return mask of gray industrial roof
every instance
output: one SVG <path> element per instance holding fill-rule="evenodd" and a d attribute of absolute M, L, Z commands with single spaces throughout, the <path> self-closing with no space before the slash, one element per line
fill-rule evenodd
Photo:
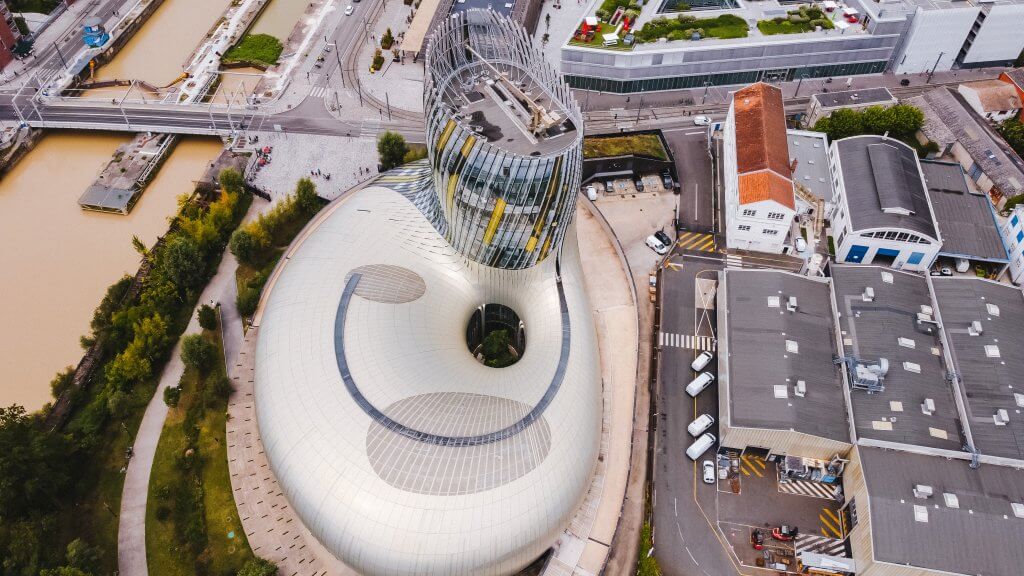
<path fill-rule="evenodd" d="M 840 370 L 830 361 L 836 352 L 835 329 L 828 282 L 775 270 L 727 270 L 724 277 L 728 319 L 727 323 L 730 420 L 732 426 L 796 431 L 843 442 L 850 442 Z M 806 396 L 801 398 L 794 395 L 794 388 L 798 380 L 806 381 Z M 793 313 L 786 308 L 789 297 L 797 297 L 797 310 Z M 776 386 L 785 391 L 785 397 L 776 396 Z"/>
<path fill-rule="evenodd" d="M 787 130 L 788 147 L 790 158 L 797 161 L 795 170 L 792 176 L 794 184 L 805 187 L 815 196 L 829 203 L 833 200 L 833 190 L 828 155 L 828 146 L 824 133 L 796 130 Z"/>
<path fill-rule="evenodd" d="M 918 96 L 908 99 L 908 103 L 920 108 L 925 115 L 925 120 L 921 130 L 923 134 L 943 148 L 958 141 L 979 167 L 1007 197 L 1024 192 L 1024 168 L 1020 159 L 1005 152 L 1001 145 L 977 116 L 956 94 L 945 88 L 937 88 Z"/>
<path fill-rule="evenodd" d="M 1008 262 L 1007 253 L 997 227 L 991 203 L 986 195 L 973 193 L 969 190 L 961 166 L 957 163 L 922 160 L 921 166 L 928 189 L 934 215 L 943 240 L 941 253 L 989 261 Z"/>
<path fill-rule="evenodd" d="M 947 381 L 937 327 L 933 324 L 916 322 L 923 306 L 932 306 L 932 300 L 925 277 L 883 267 L 830 264 L 835 291 L 843 342 L 843 355 L 860 359 L 865 364 L 875 364 L 882 358 L 888 360 L 889 368 L 884 380 L 884 390 L 873 394 L 857 389 L 851 391 L 852 410 L 857 437 L 958 451 L 962 446 L 959 418 L 951 388 Z M 921 406 L 927 397 L 934 401 L 935 409 L 932 415 L 925 414 Z M 874 288 L 874 301 L 865 301 L 863 295 L 867 287 Z"/>
<path fill-rule="evenodd" d="M 823 93 L 816 93 L 811 96 L 824 108 L 859 106 L 888 103 L 893 103 L 897 102 L 887 88 L 868 88 L 863 89 Z"/>
<path fill-rule="evenodd" d="M 1009 467 L 984 465 L 972 471 L 967 461 L 860 446 L 859 451 L 870 500 L 870 515 L 875 560 L 959 574 L 976 574 L 990 576 L 1019 576 L 1024 562 L 1024 519 L 1014 516 L 1013 503 L 1024 503 L 1024 471 Z M 933 496 L 926 499 L 916 498 L 912 490 L 918 484 L 932 486 Z M 915 506 L 924 506 L 927 522 L 915 520 Z M 955 495 L 958 507 L 949 507 L 945 501 L 944 493 Z"/>
<path fill-rule="evenodd" d="M 904 229 L 937 238 L 925 188 L 920 176 L 916 154 L 912 148 L 896 140 L 880 136 L 857 136 L 837 141 L 846 201 L 853 231 L 875 228 Z M 891 210 L 907 210 L 909 214 L 898 213 Z"/>
<path fill-rule="evenodd" d="M 1024 340 L 1024 295 L 1019 288 L 975 278 L 933 278 L 934 293 L 939 306 L 943 326 L 957 372 L 961 378 L 972 435 L 977 449 L 984 454 L 1024 460 Z M 1009 422 L 998 426 L 994 417 L 998 410 L 1006 410 Z M 971 336 L 970 324 L 980 320 L 982 333 Z"/>

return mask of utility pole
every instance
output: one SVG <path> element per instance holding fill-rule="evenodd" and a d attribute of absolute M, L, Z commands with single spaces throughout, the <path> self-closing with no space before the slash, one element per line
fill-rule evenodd
<path fill-rule="evenodd" d="M 390 109 L 389 96 L 387 92 L 385 92 L 385 94 L 387 109 L 389 121 L 393 120 L 392 119 L 391 111 Z"/>
<path fill-rule="evenodd" d="M 60 58 L 65 69 L 69 70 L 68 64 L 67 63 L 56 41 L 53 42 L 54 49 L 55 47 L 56 52 Z"/>
<path fill-rule="evenodd" d="M 710 85 L 710 81 L 705 81 L 704 84 L 704 88 L 705 88 L 701 101 L 701 106 L 703 106 L 705 102 L 706 98 Z"/>
<path fill-rule="evenodd" d="M 802 82 L 807 76 L 807 74 L 802 74 L 799 79 L 798 82 L 795 93 L 794 92 L 794 97 L 798 96 Z"/>
<path fill-rule="evenodd" d="M 638 107 L 637 114 L 634 124 L 637 125 L 639 121 L 643 103 L 643 95 L 641 95 Z"/>
<path fill-rule="evenodd" d="M 940 61 L 944 54 L 944 52 L 940 52 L 938 57 L 933 67 L 930 71 L 926 80 L 926 84 L 929 84 L 936 69 Z"/>

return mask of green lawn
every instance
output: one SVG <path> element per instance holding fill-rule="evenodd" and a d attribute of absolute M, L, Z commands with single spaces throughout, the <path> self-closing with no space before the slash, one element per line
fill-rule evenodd
<path fill-rule="evenodd" d="M 181 380 L 182 393 L 178 406 L 170 409 L 162 431 L 153 466 L 146 515 L 146 535 L 147 557 L 151 574 L 172 576 L 196 574 L 199 566 L 205 566 L 204 572 L 214 576 L 229 576 L 235 574 L 253 555 L 239 520 L 232 493 L 226 448 L 226 401 L 207 391 L 205 382 L 224 373 L 222 341 L 219 330 L 214 332 L 205 331 L 203 336 L 216 343 L 218 354 L 216 366 L 205 381 L 195 370 L 187 369 Z M 199 555 L 180 536 L 191 528 L 200 530 L 205 536 L 205 546 Z M 198 506 L 183 511 L 175 500 L 181 486 L 190 486 L 187 495 L 199 494 Z M 190 446 L 199 456 L 196 467 L 183 467 L 181 463 Z M 195 443 L 191 443 L 186 433 L 191 413 L 198 431 Z"/>
<path fill-rule="evenodd" d="M 584 139 L 583 148 L 584 158 L 596 158 L 620 156 L 632 154 L 646 156 L 664 160 L 669 159 L 659 137 L 654 134 L 634 134 L 626 136 L 598 137 L 588 137 Z"/>
<path fill-rule="evenodd" d="M 246 34 L 238 44 L 226 52 L 222 60 L 226 63 L 233 63 L 242 62 L 267 67 L 272 66 L 276 64 L 283 50 L 283 46 L 280 40 L 268 34 Z"/>
<path fill-rule="evenodd" d="M 765 20 L 758 21 L 757 26 L 761 33 L 767 35 L 803 33 L 813 31 L 818 25 L 823 29 L 831 29 L 835 27 L 832 22 L 820 8 L 803 6 L 796 10 L 789 11 L 786 16 Z"/>
<path fill-rule="evenodd" d="M 639 42 L 654 42 L 663 37 L 672 40 L 690 40 L 693 31 L 700 33 L 701 37 L 726 38 L 740 38 L 748 36 L 749 27 L 744 19 L 732 14 L 724 14 L 717 17 L 700 19 L 692 16 L 685 15 L 674 18 L 659 17 L 648 22 L 635 34 Z"/>

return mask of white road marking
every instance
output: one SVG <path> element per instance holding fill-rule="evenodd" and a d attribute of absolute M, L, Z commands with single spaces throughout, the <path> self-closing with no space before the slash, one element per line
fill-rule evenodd
<path fill-rule="evenodd" d="M 674 516 L 678 516 L 677 504 L 677 500 L 675 496 L 673 499 Z"/>
<path fill-rule="evenodd" d="M 685 544 L 685 541 L 681 532 L 681 528 L 678 522 L 679 521 L 676 522 L 678 537 L 679 535 L 680 540 Z"/>
<path fill-rule="evenodd" d="M 685 548 L 692 561 L 693 561 L 695 565 L 700 566 L 698 561 L 695 558 L 687 545 Z"/>

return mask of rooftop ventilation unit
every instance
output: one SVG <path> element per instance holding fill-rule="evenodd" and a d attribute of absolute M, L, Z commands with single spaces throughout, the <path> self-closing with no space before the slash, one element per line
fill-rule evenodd
<path fill-rule="evenodd" d="M 898 337 L 898 344 L 903 347 L 913 349 L 916 347 L 916 343 L 913 339 L 902 337 Z"/>
<path fill-rule="evenodd" d="M 802 398 L 806 396 L 806 382 L 803 380 L 798 380 L 795 386 L 794 395 L 796 397 Z"/>
<path fill-rule="evenodd" d="M 988 303 L 987 302 L 986 307 L 987 311 L 990 316 L 997 317 L 1000 315 L 1000 310 L 998 306 L 994 304 Z"/>
<path fill-rule="evenodd" d="M 983 334 L 984 330 L 980 321 L 976 320 L 972 321 L 968 329 L 968 333 L 972 336 L 978 336 Z"/>
<path fill-rule="evenodd" d="M 894 277 L 892 273 L 883 271 L 882 273 L 881 271 L 881 276 L 884 283 L 893 284 L 894 282 Z"/>
<path fill-rule="evenodd" d="M 955 494 L 949 493 L 943 493 L 943 499 L 946 507 L 951 508 L 959 508 L 958 498 Z"/>
<path fill-rule="evenodd" d="M 780 307 L 780 298 L 777 296 L 771 296 L 767 297 L 767 306 L 771 308 L 776 308 Z"/>
<path fill-rule="evenodd" d="M 915 521 L 924 523 L 928 523 L 928 509 L 924 506 L 918 505 L 914 505 L 914 515 Z"/>
<path fill-rule="evenodd" d="M 787 310 L 791 312 L 795 312 L 798 308 L 797 302 L 797 298 L 794 296 L 790 296 L 787 301 L 787 305 L 786 306 Z"/>
<path fill-rule="evenodd" d="M 875 364 L 869 364 L 853 356 L 833 356 L 833 362 L 837 365 L 842 364 L 846 366 L 852 389 L 863 390 L 870 394 L 884 391 L 884 378 L 888 371 L 889 364 L 887 359 L 882 358 Z"/>
<path fill-rule="evenodd" d="M 1013 511 L 1014 516 L 1018 518 L 1024 518 L 1024 504 L 1020 503 L 1012 502 L 1011 507 Z"/>
<path fill-rule="evenodd" d="M 990 358 L 999 358 L 1001 357 L 999 349 L 997 345 L 985 345 L 984 348 L 986 356 Z"/>
<path fill-rule="evenodd" d="M 785 340 L 785 348 L 787 353 L 791 353 L 795 354 L 799 353 L 799 345 L 797 341 L 791 340 Z"/>
<path fill-rule="evenodd" d="M 930 318 L 933 314 L 933 309 L 931 306 L 927 305 L 921 305 L 920 308 L 921 313 L 926 315 Z"/>
<path fill-rule="evenodd" d="M 773 391 L 774 397 L 780 399 L 788 398 L 788 387 L 785 385 L 773 385 Z"/>
<path fill-rule="evenodd" d="M 903 365 L 904 370 L 914 373 L 921 373 L 921 368 L 919 364 L 911 362 L 904 362 Z"/>
<path fill-rule="evenodd" d="M 1013 393 L 1016 405 L 1020 407 L 1024 408 L 1024 394 L 1020 393 Z"/>
<path fill-rule="evenodd" d="M 993 417 L 996 426 L 1005 426 L 1009 421 L 1008 411 L 1005 409 L 998 409 Z"/>
<path fill-rule="evenodd" d="M 922 412 L 926 415 L 933 415 L 936 409 L 934 400 L 931 398 L 926 398 L 921 406 Z"/>
<path fill-rule="evenodd" d="M 865 302 L 873 302 L 875 299 L 875 295 L 873 287 L 866 287 L 862 295 L 862 300 Z"/>
<path fill-rule="evenodd" d="M 913 493 L 915 497 L 921 499 L 925 499 L 930 498 L 933 494 L 933 488 L 929 485 L 918 484 L 914 486 Z"/>

